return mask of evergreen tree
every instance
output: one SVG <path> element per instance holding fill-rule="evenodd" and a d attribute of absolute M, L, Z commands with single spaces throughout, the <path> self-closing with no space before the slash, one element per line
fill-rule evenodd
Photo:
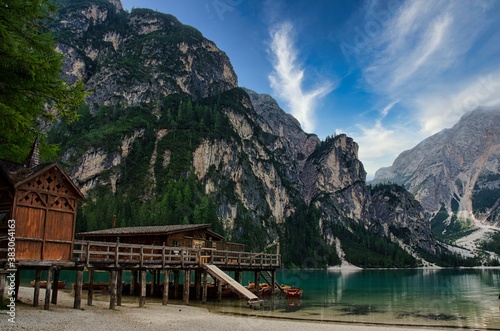
<path fill-rule="evenodd" d="M 55 11 L 55 7 L 47 0 L 0 0 L 0 133 L 0 157 L 7 158 L 18 162 L 25 158 L 36 136 L 40 135 L 43 129 L 41 123 L 47 123 L 53 121 L 56 116 L 70 121 L 76 118 L 76 107 L 82 103 L 85 95 L 82 82 L 70 86 L 60 77 L 61 73 L 63 55 L 55 51 L 55 42 L 51 33 L 44 24 Z M 46 145 L 42 152 L 51 150 Z M 46 110 L 46 104 L 50 110 Z"/>

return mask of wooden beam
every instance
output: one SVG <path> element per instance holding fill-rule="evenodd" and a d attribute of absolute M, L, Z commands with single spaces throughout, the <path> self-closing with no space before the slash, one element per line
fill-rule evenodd
<path fill-rule="evenodd" d="M 255 271 L 255 281 L 254 279 L 255 285 L 255 289 L 257 294 L 255 295 L 259 296 L 260 292 L 260 271 Z"/>
<path fill-rule="evenodd" d="M 53 269 L 52 267 L 48 269 L 47 274 L 47 280 L 45 296 L 44 310 L 49 310 L 50 305 L 50 301 L 52 282 L 52 275 Z"/>
<path fill-rule="evenodd" d="M 55 268 L 54 273 L 53 285 L 54 284 L 52 291 L 52 295 L 51 302 L 53 304 L 57 304 L 58 297 L 58 293 L 59 285 L 58 287 L 59 280 L 60 268 Z"/>
<path fill-rule="evenodd" d="M 75 292 L 74 305 L 74 309 L 81 309 L 82 288 L 83 284 L 83 270 L 79 268 L 76 272 L 76 279 Z"/>
<path fill-rule="evenodd" d="M 145 306 L 146 290 L 146 270 L 140 270 L 140 290 L 139 307 L 143 307 Z"/>
<path fill-rule="evenodd" d="M 121 306 L 122 301 L 123 283 L 123 269 L 119 269 L 118 271 L 117 269 L 117 306 Z"/>
<path fill-rule="evenodd" d="M 179 284 L 179 270 L 175 270 L 174 273 L 174 298 L 176 298 L 177 299 L 179 295 L 178 296 Z"/>
<path fill-rule="evenodd" d="M 134 295 L 135 293 L 135 287 L 137 280 L 137 271 L 135 270 L 131 270 L 130 287 L 130 295 Z"/>
<path fill-rule="evenodd" d="M 39 302 L 40 284 L 41 274 L 41 270 L 40 268 L 36 268 L 35 277 L 35 284 L 33 300 L 33 305 L 34 307 L 38 307 L 39 306 Z"/>
<path fill-rule="evenodd" d="M 155 293 L 156 279 L 156 270 L 151 270 L 150 272 L 151 272 L 152 278 L 150 290 L 150 296 L 153 297 Z"/>
<path fill-rule="evenodd" d="M 16 301 L 18 300 L 18 296 L 20 284 L 21 271 L 22 270 L 18 268 L 15 274 L 15 292 L 13 296 Z"/>
<path fill-rule="evenodd" d="M 217 302 L 221 302 L 222 296 L 222 288 L 223 282 L 221 280 L 217 279 Z"/>
<path fill-rule="evenodd" d="M 241 284 L 242 282 L 242 272 L 240 271 L 235 271 L 235 280 L 239 283 Z"/>
<path fill-rule="evenodd" d="M 201 301 L 201 272 L 200 270 L 196 270 L 195 273 L 195 285 L 196 295 L 196 299 L 200 299 Z"/>
<path fill-rule="evenodd" d="M 203 288 L 202 299 L 202 303 L 206 303 L 207 301 L 207 295 L 208 291 L 207 286 L 207 272 L 205 269 L 203 272 Z"/>
<path fill-rule="evenodd" d="M 189 270 L 185 270 L 184 273 L 184 286 L 183 301 L 185 304 L 189 304 L 189 298 L 190 272 Z"/>
<path fill-rule="evenodd" d="M 115 309 L 116 307 L 117 286 L 117 273 L 116 269 L 112 269 L 110 272 L 109 284 L 110 296 L 110 300 L 109 309 Z"/>
<path fill-rule="evenodd" d="M 170 274 L 170 270 L 164 270 L 164 275 L 163 294 L 163 298 L 162 303 L 163 305 L 167 305 L 168 303 L 169 290 Z"/>
<path fill-rule="evenodd" d="M 87 304 L 88 306 L 92 306 L 93 304 L 93 300 L 94 290 L 93 285 L 94 287 L 94 274 L 95 270 L 94 268 L 90 268 L 88 269 L 89 273 L 89 284 L 87 296 Z"/>

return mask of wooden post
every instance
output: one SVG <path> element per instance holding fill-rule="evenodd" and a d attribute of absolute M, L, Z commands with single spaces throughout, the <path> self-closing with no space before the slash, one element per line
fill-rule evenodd
<path fill-rule="evenodd" d="M 168 303 L 169 287 L 170 277 L 170 270 L 164 270 L 164 274 L 163 295 L 163 299 L 162 303 L 163 305 L 167 305 Z"/>
<path fill-rule="evenodd" d="M 223 283 L 222 280 L 217 280 L 217 302 L 221 302 L 222 296 L 222 287 Z"/>
<path fill-rule="evenodd" d="M 241 284 L 242 282 L 242 272 L 240 271 L 235 271 L 235 280 L 239 283 Z"/>
<path fill-rule="evenodd" d="M 260 295 L 260 271 L 255 271 L 255 288 L 257 295 Z"/>
<path fill-rule="evenodd" d="M 190 278 L 190 272 L 189 270 L 185 270 L 184 273 L 184 286 L 183 301 L 185 304 L 189 304 L 189 296 Z"/>
<path fill-rule="evenodd" d="M 112 269 L 110 273 L 109 285 L 110 295 L 110 300 L 109 309 L 114 309 L 116 308 L 116 304 L 117 284 L 117 273 L 115 269 Z"/>
<path fill-rule="evenodd" d="M 76 279 L 75 292 L 74 305 L 74 309 L 81 309 L 82 286 L 83 284 L 83 271 L 82 269 L 78 269 L 76 273 Z"/>
<path fill-rule="evenodd" d="M 53 269 L 51 266 L 47 271 L 47 280 L 45 296 L 44 310 L 49 310 L 50 305 L 50 301 L 52 282 L 52 275 Z"/>
<path fill-rule="evenodd" d="M 271 272 L 271 282 L 272 290 L 271 294 L 274 295 L 275 291 L 276 276 L 276 272 L 277 271 L 273 270 Z"/>
<path fill-rule="evenodd" d="M 116 301 L 117 306 L 121 306 L 122 301 L 123 283 L 123 269 L 119 269 L 117 272 L 117 303 Z"/>
<path fill-rule="evenodd" d="M 0 307 L 3 308 L 5 307 L 4 303 L 4 299 L 5 289 L 7 282 L 7 271 L 5 270 L 0 270 Z"/>
<path fill-rule="evenodd" d="M 87 296 L 87 304 L 88 306 L 92 306 L 93 304 L 94 286 L 94 273 L 95 269 L 93 268 L 89 268 L 89 284 Z"/>
<path fill-rule="evenodd" d="M 22 269 L 17 269 L 15 276 L 15 292 L 13 296 L 17 302 L 18 299 L 18 296 L 20 284 L 21 270 Z"/>
<path fill-rule="evenodd" d="M 39 302 L 40 284 L 41 274 L 41 270 L 40 268 L 36 268 L 35 279 L 35 284 L 33 301 L 33 305 L 34 307 L 38 307 L 39 306 Z"/>
<path fill-rule="evenodd" d="M 207 284 L 207 272 L 205 269 L 203 272 L 203 288 L 202 299 L 202 303 L 206 303 L 207 301 L 207 291 L 208 293 Z"/>
<path fill-rule="evenodd" d="M 176 298 L 177 299 L 179 295 L 178 291 L 179 289 L 179 270 L 175 270 L 174 273 L 174 298 Z"/>
<path fill-rule="evenodd" d="M 57 304 L 59 285 L 58 287 L 60 270 L 59 268 L 55 268 L 54 273 L 53 285 L 51 303 L 53 304 Z"/>
<path fill-rule="evenodd" d="M 150 296 L 154 297 L 155 291 L 154 291 L 156 284 L 156 270 L 151 270 L 152 277 L 150 291 Z"/>
<path fill-rule="evenodd" d="M 140 270 L 140 292 L 139 303 L 139 307 L 143 307 L 145 306 L 146 290 L 146 270 Z"/>
<path fill-rule="evenodd" d="M 130 295 L 134 295 L 135 293 L 135 287 L 137 280 L 137 271 L 135 270 L 131 270 L 130 288 Z"/>
<path fill-rule="evenodd" d="M 195 273 L 195 283 L 196 295 L 196 299 L 201 299 L 201 272 L 198 270 L 196 270 Z"/>

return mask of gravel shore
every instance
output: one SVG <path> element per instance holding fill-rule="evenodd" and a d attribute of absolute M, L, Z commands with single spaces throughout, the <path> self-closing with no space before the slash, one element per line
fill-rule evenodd
<path fill-rule="evenodd" d="M 95 301 L 93 307 L 86 306 L 86 300 L 82 300 L 82 310 L 73 309 L 73 297 L 66 292 L 59 292 L 58 305 L 51 305 L 49 312 L 43 310 L 44 289 L 40 290 L 40 308 L 32 308 L 33 288 L 20 287 L 20 302 L 16 303 L 16 325 L 8 321 L 9 317 L 6 310 L 0 311 L 0 330 L 62 330 L 103 331 L 142 330 L 146 331 L 167 330 L 201 330 L 205 331 L 266 330 L 311 330 L 320 331 L 325 330 L 348 331 L 402 331 L 423 330 L 414 328 L 383 326 L 373 326 L 358 324 L 317 323 L 264 318 L 234 316 L 211 313 L 206 309 L 196 307 L 180 305 L 171 305 L 163 306 L 159 303 L 146 303 L 146 308 L 138 308 L 137 304 L 131 303 L 126 303 L 114 310 L 108 309 L 109 302 Z"/>

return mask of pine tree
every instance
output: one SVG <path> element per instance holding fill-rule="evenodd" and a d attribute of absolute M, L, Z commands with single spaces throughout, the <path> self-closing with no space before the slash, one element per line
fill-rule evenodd
<path fill-rule="evenodd" d="M 43 128 L 40 123 L 49 123 L 57 117 L 66 119 L 70 121 L 76 118 L 76 107 L 83 103 L 85 95 L 82 82 L 69 86 L 61 76 L 61 72 L 63 55 L 56 52 L 54 37 L 44 24 L 57 9 L 47 0 L 0 0 L 0 133 L 0 157 L 6 158 L 16 161 L 21 161 L 26 155 L 36 136 L 41 135 Z M 45 148 L 42 153 L 49 150 Z"/>

